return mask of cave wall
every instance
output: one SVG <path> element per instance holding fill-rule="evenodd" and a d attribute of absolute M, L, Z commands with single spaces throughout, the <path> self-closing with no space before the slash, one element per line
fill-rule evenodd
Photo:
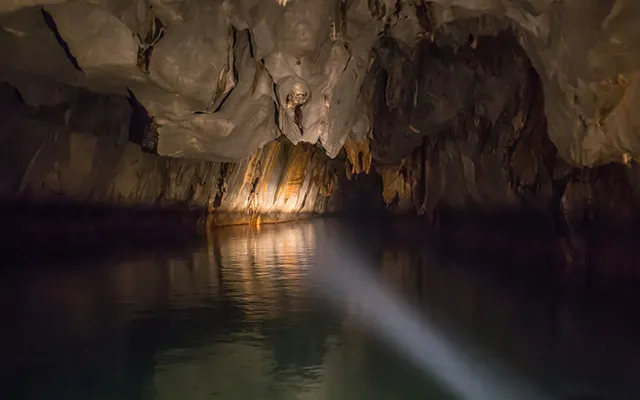
<path fill-rule="evenodd" d="M 550 214 L 559 209 L 576 221 L 609 217 L 620 222 L 636 219 L 639 183 L 632 113 L 635 53 L 617 53 L 636 34 L 623 14 L 638 9 L 629 2 L 545 2 L 507 2 L 467 0 L 424 2 L 326 2 L 309 0 L 273 2 L 184 1 L 181 5 L 142 0 L 126 5 L 108 0 L 98 1 L 13 1 L 0 16 L 0 51 L 14 55 L 0 60 L 0 76 L 18 89 L 4 88 L 2 114 L 3 167 L 0 194 L 5 199 L 70 200 L 123 205 L 183 206 L 215 211 L 217 224 L 288 218 L 293 214 L 368 210 L 423 214 L 432 219 L 443 209 L 473 214 L 517 213 Z M 573 15 L 595 29 L 581 41 L 574 24 L 559 23 Z M 134 111 L 148 114 L 150 126 L 131 130 L 131 101 Z M 611 63 L 600 57 L 613 50 Z M 569 44 L 580 57 L 570 58 Z"/>
<path fill-rule="evenodd" d="M 451 116 L 451 122 L 437 135 L 427 135 L 423 145 L 426 188 L 425 200 L 426 212 L 430 214 L 439 203 L 458 210 L 482 209 L 486 212 L 531 211 L 544 211 L 552 200 L 553 167 L 558 159 L 556 149 L 549 139 L 544 111 L 544 96 L 538 75 L 523 52 L 508 35 L 500 35 L 496 38 L 480 37 L 476 45 L 472 44 L 454 53 L 454 49 L 439 49 L 441 64 L 435 63 L 435 73 L 426 90 L 437 96 L 447 97 L 447 82 L 456 82 L 452 85 L 454 95 L 448 98 L 458 98 L 458 112 Z M 465 80 L 474 81 L 475 85 L 467 84 Z"/>
<path fill-rule="evenodd" d="M 214 224 L 228 224 L 252 222 L 260 215 L 265 220 L 286 220 L 294 216 L 319 214 L 329 210 L 329 200 L 337 187 L 336 163 L 314 146 L 303 144 L 296 146 L 284 141 L 275 141 L 262 148 L 246 159 L 236 163 L 215 162 L 184 158 L 170 158 L 143 151 L 140 145 L 131 141 L 134 136 L 143 136 L 131 128 L 144 129 L 133 123 L 131 103 L 125 97 L 99 94 L 71 88 L 60 88 L 65 92 L 64 101 L 52 106 L 31 107 L 22 102 L 20 92 L 3 83 L 0 90 L 0 200 L 7 202 L 19 200 L 45 204 L 71 202 L 125 207 L 142 206 L 157 208 L 184 208 L 211 211 L 214 217 L 210 222 Z"/>
<path fill-rule="evenodd" d="M 124 206 L 181 207 L 212 211 L 212 224 L 272 222 L 328 212 L 414 214 L 425 215 L 432 222 L 443 212 L 480 216 L 537 214 L 550 219 L 557 207 L 578 225 L 589 219 L 625 224 L 638 219 L 640 171 L 634 162 L 587 168 L 574 167 L 564 162 L 550 140 L 547 129 L 544 94 L 539 75 L 512 34 L 478 37 L 463 47 L 442 45 L 435 40 L 422 40 L 417 47 L 420 69 L 395 43 L 380 43 L 379 55 L 367 74 L 367 85 L 361 96 L 375 105 L 371 118 L 373 132 L 348 138 L 336 159 L 329 159 L 319 147 L 304 143 L 295 146 L 288 140 L 274 140 L 239 162 L 217 162 L 198 159 L 164 157 L 153 153 L 157 145 L 153 123 L 135 98 L 102 94 L 36 80 L 18 89 L 2 84 L 0 113 L 1 143 L 0 195 L 2 200 L 78 202 Z M 43 99 L 38 106 L 25 105 L 25 97 Z"/>
<path fill-rule="evenodd" d="M 638 219 L 639 192 L 638 177 L 640 170 L 635 162 L 606 164 L 592 167 L 575 166 L 565 162 L 550 138 L 545 110 L 546 102 L 543 81 L 514 34 L 504 31 L 494 36 L 468 37 L 466 44 L 448 41 L 449 33 L 441 30 L 434 38 L 420 41 L 415 56 L 409 58 L 401 45 L 386 37 L 377 46 L 378 55 L 367 75 L 364 94 L 375 107 L 372 114 L 373 130 L 371 136 L 345 142 L 345 150 L 353 172 L 374 171 L 382 176 L 384 201 L 391 211 L 426 215 L 433 223 L 442 214 L 487 218 L 504 217 L 541 217 L 545 224 L 552 224 L 554 212 L 562 213 L 577 226 L 589 221 L 627 226 Z"/>
<path fill-rule="evenodd" d="M 437 208 L 447 207 L 462 212 L 490 213 L 498 211 L 520 213 L 533 211 L 546 212 L 553 196 L 553 176 L 556 163 L 561 163 L 556 149 L 549 139 L 544 111 L 544 96 L 539 76 L 513 35 L 505 32 L 498 35 L 470 38 L 465 46 L 438 44 L 439 37 L 419 42 L 415 57 L 408 57 L 399 44 L 388 38 L 379 43 L 378 56 L 367 76 L 368 90 L 364 94 L 374 106 L 372 135 L 355 144 L 345 142 L 345 149 L 355 172 L 374 170 L 383 177 L 385 203 L 392 209 L 404 212 L 412 211 L 432 216 Z"/>

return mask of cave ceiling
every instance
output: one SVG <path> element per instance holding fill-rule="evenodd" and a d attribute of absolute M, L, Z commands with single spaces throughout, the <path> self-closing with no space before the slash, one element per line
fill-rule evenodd
<path fill-rule="evenodd" d="M 467 71 L 433 56 L 433 47 L 476 49 L 478 38 L 495 37 L 507 31 L 541 78 L 548 133 L 563 159 L 575 165 L 594 165 L 613 161 L 624 162 L 640 158 L 640 113 L 632 111 L 640 106 L 640 23 L 640 2 L 634 0 L 119 0 L 0 0 L 0 79 L 10 82 L 32 106 L 64 102 L 66 86 L 135 98 L 151 118 L 158 135 L 157 152 L 162 155 L 228 161 L 243 159 L 282 134 L 293 143 L 306 142 L 320 144 L 329 156 L 335 157 L 347 141 L 371 142 L 379 148 L 374 156 L 389 163 L 407 155 L 425 136 L 440 133 L 463 108 L 476 105 L 489 121 L 497 119 L 499 98 L 506 81 L 485 75 L 481 82 Z"/>

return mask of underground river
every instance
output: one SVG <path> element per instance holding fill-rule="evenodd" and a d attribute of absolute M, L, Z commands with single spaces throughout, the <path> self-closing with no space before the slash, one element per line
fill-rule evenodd
<path fill-rule="evenodd" d="M 4 268 L 0 296 L 2 312 L 2 399 L 297 399 L 637 399 L 640 394 L 640 353 L 638 312 L 600 294 L 565 294 L 547 278 L 513 271 L 527 269 L 508 257 L 475 261 L 461 250 L 448 251 L 427 233 L 405 226 L 358 225 L 329 219 L 269 226 L 220 228 L 204 239 L 176 248 L 161 246 L 134 253 L 125 250 L 101 257 L 59 257 L 46 263 L 33 259 L 29 265 L 8 265 Z"/>

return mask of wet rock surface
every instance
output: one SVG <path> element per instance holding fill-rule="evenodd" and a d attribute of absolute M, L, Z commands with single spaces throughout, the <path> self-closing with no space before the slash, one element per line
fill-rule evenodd
<path fill-rule="evenodd" d="M 382 137 L 392 135 L 378 117 L 380 96 L 370 96 L 372 70 L 383 69 L 385 76 L 372 78 L 386 80 L 385 103 L 404 123 L 393 127 L 393 140 L 399 147 L 418 145 L 425 125 L 447 125 L 462 105 L 475 99 L 486 118 L 496 121 L 504 92 L 491 78 L 500 64 L 479 73 L 475 65 L 462 69 L 433 54 L 438 49 L 468 52 L 482 47 L 485 38 L 509 34 L 530 60 L 542 83 L 549 137 L 565 161 L 581 166 L 630 161 L 640 156 L 639 122 L 635 116 L 640 48 L 636 18 L 640 13 L 640 6 L 634 0 L 438 0 L 434 1 L 388 0 L 185 1 L 141 0 L 126 2 L 115 0 L 14 0 L 0 4 L 0 52 L 12 55 L 0 61 L 1 76 L 23 91 L 30 104 L 55 101 L 55 86 L 46 94 L 35 95 L 29 86 L 33 77 L 125 96 L 129 90 L 152 117 L 158 134 L 157 152 L 164 155 L 224 161 L 242 160 L 282 134 L 293 143 L 320 143 L 330 158 L 338 155 L 347 138 Z M 524 73 L 515 66 L 508 73 Z M 478 78 L 487 80 L 477 88 Z M 392 147 L 388 156 L 397 156 Z M 444 89 L 448 96 L 437 96 Z"/>

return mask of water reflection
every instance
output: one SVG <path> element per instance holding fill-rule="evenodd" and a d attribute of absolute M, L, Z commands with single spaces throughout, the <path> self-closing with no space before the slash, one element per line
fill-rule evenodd
<path fill-rule="evenodd" d="M 428 321 L 455 348 L 476 362 L 468 377 L 481 380 L 491 365 L 499 363 L 508 371 L 491 384 L 511 386 L 516 376 L 529 386 L 520 398 L 539 390 L 561 400 L 576 394 L 602 393 L 616 399 L 637 398 L 640 388 L 634 373 L 640 369 L 640 345 L 635 341 L 638 319 L 621 309 L 603 308 L 556 301 L 552 291 L 538 290 L 499 278 L 428 247 L 429 239 L 397 240 L 398 231 L 354 227 L 334 229 L 331 221 L 262 227 L 259 231 L 246 227 L 220 229 L 202 244 L 184 252 L 161 248 L 155 253 L 65 267 L 28 269 L 3 275 L 0 305 L 3 317 L 2 350 L 5 360 L 0 371 L 7 398 L 44 399 L 366 399 L 455 399 L 455 382 L 438 380 L 438 371 L 428 371 L 387 339 L 366 317 L 402 314 L 397 310 L 375 309 L 357 289 L 369 276 L 400 303 L 414 308 L 416 318 Z M 344 275 L 345 259 L 361 263 L 365 275 Z M 343 252 L 329 264 L 325 256 L 339 247 Z M 398 337 L 413 332 L 407 327 L 397 330 Z"/>

